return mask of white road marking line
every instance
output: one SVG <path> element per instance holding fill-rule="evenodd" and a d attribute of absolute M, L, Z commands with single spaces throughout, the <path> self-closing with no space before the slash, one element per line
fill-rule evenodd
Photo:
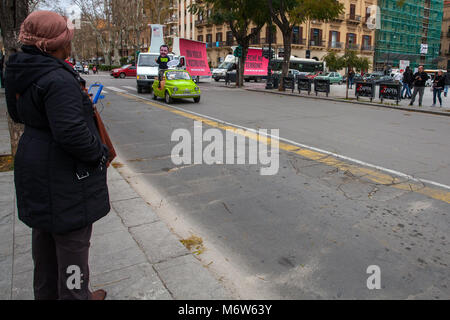
<path fill-rule="evenodd" d="M 108 91 L 102 90 L 102 94 L 108 94 Z"/>
<path fill-rule="evenodd" d="M 303 144 L 284 138 L 276 136 L 269 134 L 265 134 L 254 129 L 245 127 L 222 120 L 206 115 L 198 113 L 185 109 L 171 105 L 167 105 L 172 108 L 188 113 L 199 116 L 227 125 L 243 129 L 257 134 L 261 134 L 266 136 L 272 138 L 294 145 L 328 155 L 351 162 L 364 166 L 372 168 L 414 181 L 432 185 L 442 188 L 450 190 L 450 186 L 444 184 L 429 180 L 419 178 L 394 170 L 386 168 L 376 165 L 372 164 L 339 154 L 327 151 L 319 148 L 313 147 Z M 160 103 L 153 100 L 136 95 L 128 93 L 129 95 L 155 103 Z"/>
<path fill-rule="evenodd" d="M 122 88 L 124 88 L 134 91 L 136 91 L 136 88 L 134 87 L 126 86 L 122 86 Z"/>
<path fill-rule="evenodd" d="M 110 86 L 105 87 L 110 90 L 122 93 L 127 93 L 127 91 L 114 87 Z"/>

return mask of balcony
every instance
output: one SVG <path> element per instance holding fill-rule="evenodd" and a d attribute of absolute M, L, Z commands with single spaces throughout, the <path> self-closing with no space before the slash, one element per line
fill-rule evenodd
<path fill-rule="evenodd" d="M 211 22 L 210 22 L 207 20 L 196 20 L 195 23 L 195 27 L 202 27 L 212 25 Z"/>
<path fill-rule="evenodd" d="M 339 14 L 336 18 L 332 19 L 332 22 L 341 22 L 345 20 L 345 14 Z"/>
<path fill-rule="evenodd" d="M 351 14 L 347 14 L 347 16 L 346 20 L 348 23 L 359 24 L 361 23 L 361 16 L 359 15 Z"/>
<path fill-rule="evenodd" d="M 359 47 L 361 47 L 357 44 L 350 43 L 346 43 L 345 46 L 346 49 L 353 50 L 359 50 Z"/>
<path fill-rule="evenodd" d="M 310 40 L 309 45 L 313 47 L 322 47 L 324 48 L 326 46 L 325 41 L 321 40 Z"/>
<path fill-rule="evenodd" d="M 225 41 L 217 41 L 215 42 L 207 42 L 206 45 L 207 48 L 219 48 L 228 47 L 233 45 L 237 45 L 237 43 L 235 44 L 231 43 L 231 45 L 227 45 L 229 44 Z"/>
<path fill-rule="evenodd" d="M 169 25 L 178 24 L 178 18 L 172 18 L 174 17 L 167 19 L 166 21 L 166 25 Z"/>
<path fill-rule="evenodd" d="M 223 46 L 229 47 L 238 45 L 237 41 L 235 40 L 228 40 L 224 42 Z"/>
<path fill-rule="evenodd" d="M 340 42 L 329 42 L 328 45 L 328 49 L 343 49 L 344 47 L 344 43 Z"/>
<path fill-rule="evenodd" d="M 298 45 L 296 46 L 302 45 L 306 45 L 307 43 L 307 39 L 294 39 L 296 40 L 295 42 L 293 38 L 292 43 L 293 46 Z"/>
<path fill-rule="evenodd" d="M 361 47 L 361 51 L 374 51 L 374 46 L 366 45 L 362 45 Z"/>
<path fill-rule="evenodd" d="M 260 41 L 261 44 L 269 44 L 269 38 L 261 38 Z M 271 40 L 272 45 L 275 45 L 276 43 L 276 39 L 272 38 L 272 42 Z"/>

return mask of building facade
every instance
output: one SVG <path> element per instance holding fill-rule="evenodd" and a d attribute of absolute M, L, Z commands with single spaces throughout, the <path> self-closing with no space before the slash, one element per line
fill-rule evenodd
<path fill-rule="evenodd" d="M 317 21 L 308 21 L 293 28 L 292 55 L 302 58 L 307 57 L 307 50 L 311 51 L 309 57 L 320 61 L 330 50 L 343 54 L 347 48 L 358 51 L 358 55 L 367 57 L 373 63 L 375 31 L 369 28 L 366 22 L 370 14 L 370 7 L 376 4 L 377 0 L 339 0 L 345 5 L 345 12 L 333 21 L 325 23 Z M 186 9 L 192 0 L 179 0 L 179 31 L 180 37 L 206 42 L 209 61 L 213 67 L 217 66 L 224 58 L 228 54 L 232 52 L 231 47 L 237 44 L 228 25 L 214 25 L 208 22 L 208 12 L 205 17 L 191 15 Z M 268 46 L 269 34 L 268 26 L 264 26 L 257 38 L 251 43 L 251 47 L 263 47 Z M 281 31 L 276 27 L 273 46 L 276 50 L 283 47 L 283 40 Z M 194 22 L 192 30 L 190 23 L 191 18 Z"/>
<path fill-rule="evenodd" d="M 186 39 L 195 40 L 197 35 L 197 31 L 195 25 L 196 16 L 189 12 L 189 6 L 195 2 L 195 0 L 175 0 L 175 2 L 178 2 L 178 23 L 179 37 Z"/>
<path fill-rule="evenodd" d="M 439 68 L 450 71 L 450 0 L 445 0 L 444 4 L 443 19 L 441 37 L 441 41 L 440 54 L 441 58 L 439 62 Z"/>
<path fill-rule="evenodd" d="M 406 0 L 403 4 L 399 4 L 397 0 L 378 0 L 378 5 L 380 9 L 381 26 L 376 32 L 375 69 L 382 70 L 387 66 L 398 67 L 400 60 L 408 60 L 413 68 L 424 65 L 426 69 L 436 69 L 439 59 L 440 39 L 442 23 L 443 0 Z"/>

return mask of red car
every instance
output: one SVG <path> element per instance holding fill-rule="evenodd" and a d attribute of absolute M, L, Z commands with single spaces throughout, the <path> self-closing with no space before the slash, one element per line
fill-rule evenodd
<path fill-rule="evenodd" d="M 307 75 L 306 76 L 307 78 L 312 79 L 313 79 L 318 76 L 322 74 L 321 70 L 320 72 L 310 73 Z"/>
<path fill-rule="evenodd" d="M 136 67 L 131 65 L 125 65 L 120 68 L 111 70 L 111 76 L 116 77 L 114 78 L 136 77 Z"/>

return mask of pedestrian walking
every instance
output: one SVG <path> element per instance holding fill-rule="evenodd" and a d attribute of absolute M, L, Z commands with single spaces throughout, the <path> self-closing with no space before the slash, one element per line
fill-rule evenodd
<path fill-rule="evenodd" d="M 418 72 L 414 74 L 414 88 L 413 93 L 411 99 L 410 106 L 413 106 L 416 97 L 419 92 L 419 106 L 422 106 L 423 98 L 425 90 L 425 84 L 426 82 L 429 78 L 428 74 L 424 71 L 424 67 L 419 65 Z"/>
<path fill-rule="evenodd" d="M 444 96 L 447 97 L 449 88 L 450 86 L 450 72 L 447 72 L 445 75 L 445 81 Z"/>
<path fill-rule="evenodd" d="M 406 99 L 406 98 L 410 99 L 411 97 L 411 88 L 414 80 L 414 76 L 409 66 L 407 66 L 403 74 L 403 87 L 401 93 L 402 99 Z"/>
<path fill-rule="evenodd" d="M 355 73 L 352 68 L 351 68 L 348 73 L 349 87 L 351 89 L 352 89 Z"/>
<path fill-rule="evenodd" d="M 102 141 L 93 119 L 93 105 L 88 95 L 81 88 L 77 73 L 64 61 L 71 54 L 71 43 L 74 33 L 66 18 L 49 11 L 38 11 L 30 14 L 23 23 L 20 30 L 19 41 L 23 44 L 22 51 L 11 56 L 6 66 L 6 96 L 8 113 L 14 121 L 25 125 L 25 130 L 20 140 L 14 163 L 14 175 L 19 219 L 32 229 L 32 256 L 34 264 L 33 288 L 35 300 L 103 300 L 106 296 L 105 290 L 89 291 L 89 268 L 88 261 L 92 224 L 106 215 L 110 210 L 108 190 L 106 180 L 106 162 L 109 151 Z"/>
<path fill-rule="evenodd" d="M 439 70 L 433 81 L 432 87 L 433 89 L 433 103 L 432 107 L 436 107 L 436 98 L 438 98 L 440 105 L 441 108 L 442 106 L 442 99 L 441 94 L 445 87 L 445 78 L 442 70 Z"/>

